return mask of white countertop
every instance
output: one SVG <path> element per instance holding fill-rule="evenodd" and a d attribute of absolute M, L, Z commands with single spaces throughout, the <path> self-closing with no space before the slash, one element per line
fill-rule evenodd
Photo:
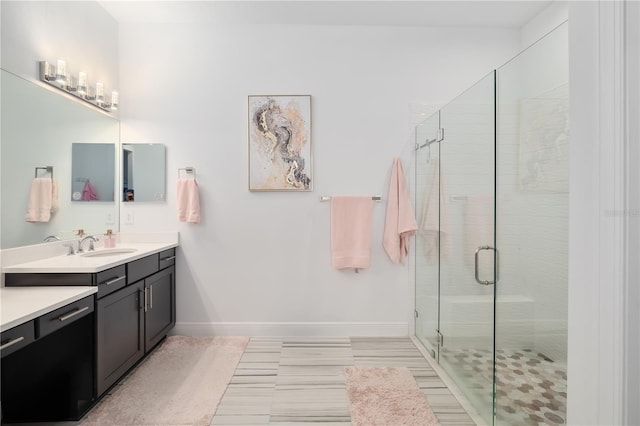
<path fill-rule="evenodd" d="M 65 255 L 60 255 L 4 267 L 2 269 L 2 273 L 94 273 L 102 271 L 118 265 L 142 258 L 152 254 L 178 246 L 177 242 L 164 242 L 150 243 L 129 242 L 118 244 L 114 249 L 135 249 L 135 252 L 115 254 L 107 256 L 87 257 L 82 254 L 77 254 L 69 256 Z M 92 252 L 85 252 L 85 254 L 111 250 L 112 249 L 99 248 Z"/>
<path fill-rule="evenodd" d="M 0 288 L 0 332 L 2 332 L 52 311 L 81 299 L 97 292 L 97 286 L 48 286 L 46 287 L 4 287 Z"/>

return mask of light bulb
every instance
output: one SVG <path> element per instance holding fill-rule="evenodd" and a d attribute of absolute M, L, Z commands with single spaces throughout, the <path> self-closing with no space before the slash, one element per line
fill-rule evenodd
<path fill-rule="evenodd" d="M 87 73 L 82 71 L 80 71 L 78 77 L 77 92 L 80 94 L 85 95 L 87 92 Z"/>
<path fill-rule="evenodd" d="M 102 82 L 97 82 L 96 85 L 96 101 L 99 105 L 100 104 L 104 103 L 104 87 Z"/>
<path fill-rule="evenodd" d="M 56 81 L 60 83 L 66 83 L 67 79 L 66 72 L 66 63 L 64 59 L 59 59 L 57 60 L 56 71 Z"/>
<path fill-rule="evenodd" d="M 111 102 L 111 109 L 113 110 L 117 110 L 119 106 L 119 93 L 116 91 L 112 91 Z"/>

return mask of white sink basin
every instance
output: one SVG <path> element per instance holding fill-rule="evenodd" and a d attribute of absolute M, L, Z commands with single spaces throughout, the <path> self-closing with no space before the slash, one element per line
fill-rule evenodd
<path fill-rule="evenodd" d="M 81 256 L 86 257 L 104 257 L 132 253 L 138 250 L 137 249 L 129 248 L 114 248 L 112 249 L 107 249 L 89 252 L 81 254 Z"/>

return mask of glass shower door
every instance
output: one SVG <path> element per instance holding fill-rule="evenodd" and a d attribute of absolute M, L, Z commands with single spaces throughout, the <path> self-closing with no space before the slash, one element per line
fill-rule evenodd
<path fill-rule="evenodd" d="M 416 287 L 415 332 L 416 336 L 426 348 L 434 359 L 438 360 L 438 337 L 439 281 L 438 246 L 439 224 L 439 174 L 437 166 L 439 162 L 439 144 L 440 124 L 439 113 L 435 113 L 424 122 L 416 127 L 416 180 L 415 189 L 418 230 L 416 237 Z"/>
<path fill-rule="evenodd" d="M 494 382 L 494 324 L 495 216 L 495 72 L 492 72 L 440 110 L 440 122 L 445 136 L 440 145 L 440 228 L 441 232 L 440 257 L 440 306 L 439 329 L 441 337 L 439 355 L 439 362 L 456 383 L 487 424 L 493 424 Z"/>

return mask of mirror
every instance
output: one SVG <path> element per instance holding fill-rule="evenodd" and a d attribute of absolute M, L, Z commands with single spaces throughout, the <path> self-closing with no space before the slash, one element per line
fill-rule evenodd
<path fill-rule="evenodd" d="M 72 202 L 71 185 L 67 184 L 72 181 L 72 144 L 89 142 L 112 144 L 114 152 L 119 149 L 119 121 L 108 114 L 72 99 L 65 95 L 2 70 L 0 76 L 0 107 L 2 112 L 0 127 L 0 210 L 0 248 L 4 249 L 27 245 L 42 243 L 45 237 L 52 235 L 62 239 L 71 238 L 76 230 L 82 228 L 88 233 L 103 234 L 108 227 L 117 231 L 119 222 L 118 204 L 114 201 L 85 203 Z M 57 182 L 58 196 L 58 207 L 47 222 L 26 222 L 26 215 L 30 190 L 37 168 L 53 166 L 53 178 Z M 38 170 L 38 176 L 50 176 L 46 171 Z"/>
<path fill-rule="evenodd" d="M 165 201 L 165 185 L 166 179 L 165 172 L 166 168 L 165 159 L 165 146 L 162 144 L 128 144 L 126 143 L 122 145 L 123 194 L 122 199 L 125 202 L 141 201 L 146 202 L 161 201 Z"/>
<path fill-rule="evenodd" d="M 103 143 L 72 143 L 72 178 L 71 201 L 114 201 L 115 179 L 115 144 Z"/>

